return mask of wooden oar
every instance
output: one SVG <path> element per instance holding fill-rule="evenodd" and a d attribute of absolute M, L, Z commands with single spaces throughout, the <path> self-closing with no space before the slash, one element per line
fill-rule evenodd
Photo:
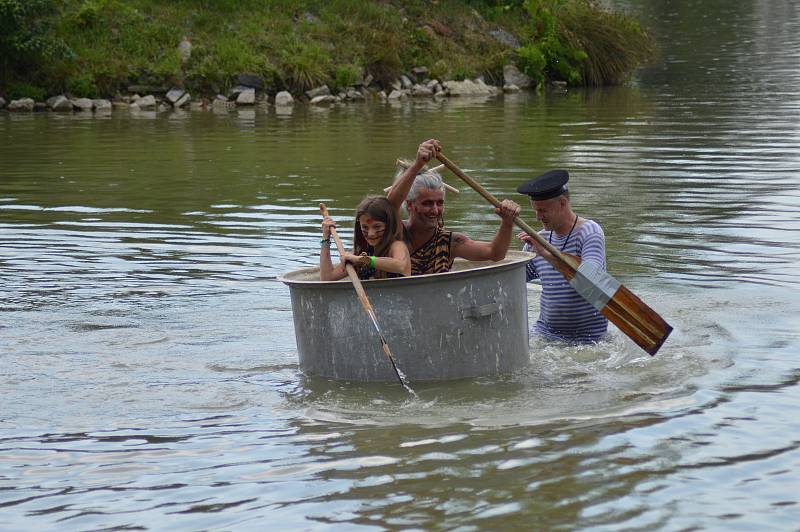
<path fill-rule="evenodd" d="M 574 257 L 561 252 L 517 216 L 514 222 L 548 251 L 552 256 L 551 264 L 568 280 L 575 290 L 638 345 L 651 355 L 655 355 L 672 331 L 672 327 L 659 315 L 628 289 L 607 273 L 588 262 L 581 263 Z M 440 151 L 436 156 L 442 163 L 494 206 L 499 207 L 500 203 L 495 197 L 462 171 L 444 155 Z"/>
<path fill-rule="evenodd" d="M 408 392 L 417 397 L 415 393 L 410 387 L 404 374 L 398 367 L 384 336 L 378 324 L 374 310 L 365 292 L 362 284 L 355 269 L 352 264 L 346 262 L 345 267 L 346 271 L 352 283 L 363 308 L 371 320 L 380 339 L 383 350 L 390 362 L 399 382 Z M 334 239 L 341 258 L 346 252 L 341 240 L 337 233 L 335 228 L 331 227 L 331 235 Z M 328 217 L 328 212 L 324 202 L 319 205 L 323 217 Z"/>

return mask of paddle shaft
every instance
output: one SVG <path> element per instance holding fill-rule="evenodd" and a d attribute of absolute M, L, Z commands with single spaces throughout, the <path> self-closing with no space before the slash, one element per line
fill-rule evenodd
<path fill-rule="evenodd" d="M 638 345 L 651 355 L 655 355 L 671 332 L 672 327 L 628 289 L 620 284 L 617 289 L 599 311 Z M 548 251 L 552 258 L 551 263 L 568 281 L 574 278 L 580 265 L 579 261 L 573 256 L 560 252 L 518 216 L 513 220 L 516 224 Z M 479 184 L 467 175 L 443 154 L 439 152 L 436 156 L 445 166 L 496 207 L 500 207 L 500 202 Z M 614 279 L 603 272 L 606 278 Z"/>
<path fill-rule="evenodd" d="M 368 298 L 356 271 L 352 264 L 344 263 L 345 270 L 353 285 L 362 306 L 372 322 L 379 336 L 384 351 L 390 362 L 400 384 L 409 392 L 416 395 L 407 383 L 403 373 L 399 369 L 382 332 L 378 324 L 375 312 Z M 343 244 L 334 227 L 330 227 L 330 233 L 336 244 L 340 257 L 343 257 L 346 252 Z M 320 210 L 324 218 L 328 216 L 328 212 L 324 203 L 320 203 Z"/>
<path fill-rule="evenodd" d="M 550 253 L 557 263 L 553 265 L 568 279 L 572 278 L 579 265 L 577 261 L 571 256 L 563 253 L 546 240 L 536 231 L 532 228 L 519 216 L 514 218 L 514 223 L 532 237 Z M 499 208 L 501 204 L 500 201 L 478 183 L 468 176 L 442 153 L 439 153 L 435 156 L 450 170 L 493 205 Z"/>

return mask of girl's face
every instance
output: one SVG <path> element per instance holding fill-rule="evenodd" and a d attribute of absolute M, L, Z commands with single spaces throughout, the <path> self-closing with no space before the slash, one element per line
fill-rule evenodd
<path fill-rule="evenodd" d="M 380 243 L 384 235 L 386 228 L 386 223 L 373 219 L 367 214 L 363 214 L 358 218 L 359 225 L 362 232 L 369 245 L 375 247 Z"/>

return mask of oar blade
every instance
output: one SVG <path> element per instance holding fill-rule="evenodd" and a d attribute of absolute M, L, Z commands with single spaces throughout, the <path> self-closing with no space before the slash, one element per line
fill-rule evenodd
<path fill-rule="evenodd" d="M 673 329 L 660 315 L 642 301 L 625 286 L 620 285 L 614 295 L 600 312 L 606 317 L 625 334 L 644 350 L 652 356 L 656 354 L 671 333 Z"/>
<path fill-rule="evenodd" d="M 570 269 L 569 256 L 562 254 L 561 258 L 556 259 L 557 264 L 562 263 L 563 268 L 559 268 L 579 295 L 592 305 L 638 345 L 651 355 L 655 355 L 672 330 L 671 326 L 657 313 L 617 280 L 596 264 L 588 261 L 580 263 L 576 270 L 564 271 Z"/>

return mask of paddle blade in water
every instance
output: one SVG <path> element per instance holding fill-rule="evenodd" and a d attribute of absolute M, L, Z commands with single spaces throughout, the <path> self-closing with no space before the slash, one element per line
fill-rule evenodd
<path fill-rule="evenodd" d="M 661 316 L 643 302 L 634 294 L 624 286 L 621 285 L 613 296 L 601 311 L 607 318 L 638 345 L 652 356 L 656 354 L 671 333 L 673 329 Z"/>

